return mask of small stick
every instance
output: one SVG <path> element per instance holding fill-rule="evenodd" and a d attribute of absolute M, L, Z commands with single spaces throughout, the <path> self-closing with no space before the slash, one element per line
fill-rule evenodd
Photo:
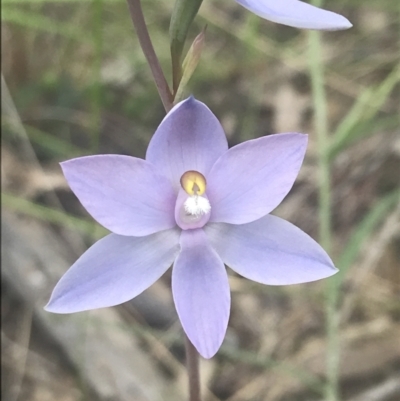
<path fill-rule="evenodd" d="M 166 112 L 170 111 L 173 105 L 173 97 L 160 65 L 159 61 L 153 47 L 145 21 L 140 0 L 127 0 L 130 14 L 135 30 L 138 36 L 139 42 L 145 56 L 149 65 L 158 90 L 159 95 L 166 111 Z"/>
<path fill-rule="evenodd" d="M 186 360 L 186 364 L 188 372 L 189 388 L 189 401 L 201 401 L 200 388 L 200 383 L 199 360 L 199 355 L 196 349 L 190 341 L 188 337 L 185 335 Z"/>

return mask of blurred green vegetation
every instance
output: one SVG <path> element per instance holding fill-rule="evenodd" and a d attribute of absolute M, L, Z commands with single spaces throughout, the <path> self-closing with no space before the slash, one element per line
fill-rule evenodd
<path fill-rule="evenodd" d="M 3 72 L 5 81 L 22 122 L 18 129 L 23 129 L 39 160 L 58 161 L 80 155 L 101 152 L 116 152 L 142 156 L 153 131 L 164 114 L 147 65 L 134 33 L 124 0 L 3 0 L 2 5 L 3 35 Z M 277 71 L 282 67 L 289 78 L 278 77 L 283 83 L 290 78 L 301 94 L 308 91 L 307 38 L 305 32 L 264 21 L 228 1 L 205 1 L 191 29 L 188 45 L 207 23 L 206 44 L 199 67 L 189 85 L 188 91 L 207 103 L 223 121 L 225 116 L 231 130 L 228 134 L 232 144 L 274 131 L 268 97 L 274 94 Z M 329 154 L 333 160 L 345 149 L 367 136 L 382 135 L 398 126 L 399 122 L 394 106 L 398 98 L 399 70 L 396 37 L 398 30 L 398 8 L 393 0 L 380 1 L 339 0 L 326 2 L 326 8 L 343 13 L 351 19 L 355 27 L 348 31 L 324 33 L 323 37 L 326 48 L 326 86 L 329 96 L 335 103 L 342 102 L 344 107 L 330 117 L 331 138 Z M 167 78 L 171 75 L 168 32 L 169 19 L 172 8 L 171 2 L 146 0 L 143 4 L 148 27 Z M 6 107 L 3 111 L 3 129 L 7 140 L 18 134 Z M 368 18 L 377 20 L 370 30 Z M 381 30 L 379 24 L 387 24 Z"/>

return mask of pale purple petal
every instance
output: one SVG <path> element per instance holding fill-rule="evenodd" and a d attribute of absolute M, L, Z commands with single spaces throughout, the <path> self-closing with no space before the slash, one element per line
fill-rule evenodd
<path fill-rule="evenodd" d="M 202 229 L 182 231 L 181 238 L 181 251 L 175 262 L 172 273 L 172 288 L 175 305 L 184 330 L 192 343 L 204 358 L 211 358 L 220 348 L 226 332 L 230 311 L 230 292 L 227 274 L 223 263 L 215 251 L 209 244 L 207 237 Z"/>
<path fill-rule="evenodd" d="M 224 262 L 235 271 L 246 278 L 263 284 L 274 285 L 285 285 L 309 282 L 329 277 L 338 271 L 329 257 L 322 247 L 309 236 L 291 223 L 272 215 L 267 215 L 261 219 L 244 225 L 233 225 L 221 223 L 213 223 L 206 226 L 205 231 L 212 245 Z"/>
<path fill-rule="evenodd" d="M 321 9 L 301 1 L 295 0 L 235 0 L 241 5 L 250 11 L 259 16 L 270 21 L 298 28 L 321 30 L 341 30 L 350 28 L 353 25 L 344 17 L 335 13 Z"/>
<path fill-rule="evenodd" d="M 70 313 L 117 305 L 127 301 L 138 295 L 155 282 L 170 267 L 179 251 L 179 230 L 171 229 L 144 237 L 130 237 L 111 234 L 100 240 L 87 250 L 63 276 L 55 287 L 50 300 L 45 310 L 56 313 Z"/>
<path fill-rule="evenodd" d="M 150 142 L 145 159 L 157 166 L 160 171 L 170 179 L 176 191 L 180 189 L 180 177 L 187 171 L 194 170 L 206 175 L 220 155 L 224 153 L 228 148 L 225 134 L 218 120 L 205 104 L 192 97 L 176 105 L 167 115 L 161 123 Z"/>
<path fill-rule="evenodd" d="M 218 159 L 212 168 L 207 178 L 207 194 L 212 207 L 210 222 L 223 222 L 235 224 L 244 224 L 263 217 L 279 205 L 292 187 L 300 169 L 304 157 L 307 144 L 307 135 L 296 133 L 287 133 L 268 136 L 245 142 L 232 148 Z"/>
<path fill-rule="evenodd" d="M 98 155 L 73 159 L 61 164 L 65 176 L 72 190 L 86 209 L 98 222 L 111 231 L 119 235 L 142 236 L 170 228 L 176 225 L 174 215 L 176 196 L 167 178 L 159 174 L 154 166 L 144 160 L 127 156 L 115 155 Z"/>

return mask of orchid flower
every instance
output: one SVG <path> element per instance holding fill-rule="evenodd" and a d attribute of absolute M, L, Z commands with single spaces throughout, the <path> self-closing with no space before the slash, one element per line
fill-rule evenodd
<path fill-rule="evenodd" d="M 230 291 L 225 264 L 243 277 L 268 285 L 285 285 L 315 281 L 335 274 L 337 270 L 324 250 L 308 235 L 290 223 L 269 213 L 280 204 L 291 188 L 300 169 L 306 150 L 307 136 L 299 133 L 288 133 L 267 136 L 245 142 L 228 149 L 227 139 L 219 122 L 207 106 L 191 97 L 175 106 L 164 118 L 150 142 L 145 159 L 119 155 L 100 155 L 76 158 L 62 163 L 63 172 L 71 188 L 87 211 L 101 224 L 112 232 L 89 248 L 62 277 L 56 286 L 46 309 L 56 313 L 70 313 L 121 304 L 137 296 L 161 277 L 172 264 L 172 289 L 175 306 L 184 330 L 202 357 L 211 358 L 220 347 L 226 333 L 230 311 Z"/>
<path fill-rule="evenodd" d="M 274 22 L 298 28 L 321 30 L 341 30 L 350 28 L 352 25 L 346 18 L 333 12 L 327 11 L 298 0 L 236 0 L 239 4 L 260 17 Z"/>

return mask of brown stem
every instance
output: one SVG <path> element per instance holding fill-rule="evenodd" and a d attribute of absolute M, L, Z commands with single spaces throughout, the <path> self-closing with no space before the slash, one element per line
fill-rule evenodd
<path fill-rule="evenodd" d="M 139 40 L 140 45 L 149 65 L 158 90 L 159 95 L 167 113 L 173 107 L 173 97 L 160 65 L 160 64 L 151 41 L 144 18 L 140 0 L 127 0 L 129 10 L 133 24 Z"/>
<path fill-rule="evenodd" d="M 193 345 L 190 341 L 187 336 L 185 336 L 186 342 L 185 340 L 186 356 L 186 363 L 188 372 L 189 386 L 189 401 L 201 401 L 200 388 L 200 383 L 199 360 L 199 355 L 197 351 Z"/>

